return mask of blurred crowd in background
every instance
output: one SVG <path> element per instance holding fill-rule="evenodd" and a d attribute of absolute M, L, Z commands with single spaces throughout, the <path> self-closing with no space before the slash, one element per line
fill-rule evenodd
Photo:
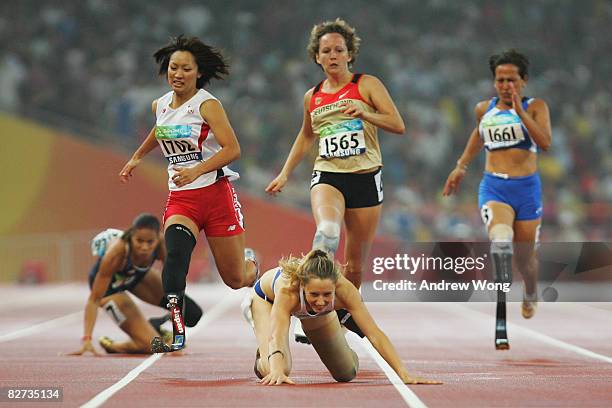
<path fill-rule="evenodd" d="M 242 159 L 232 166 L 241 172 L 240 189 L 263 197 L 266 184 L 279 172 L 301 125 L 303 94 L 323 78 L 321 70 L 307 57 L 305 47 L 313 24 L 340 16 L 356 28 L 363 42 L 353 70 L 378 76 L 388 88 L 407 125 L 406 135 L 400 137 L 379 132 L 384 159 L 385 203 L 381 230 L 407 241 L 472 240 L 486 238 L 477 208 L 477 188 L 484 164 L 484 152 L 471 166 L 458 197 L 442 198 L 441 189 L 475 125 L 473 109 L 477 102 L 495 95 L 487 57 L 512 47 L 526 54 L 532 62 L 526 94 L 544 99 L 550 107 L 553 127 L 553 147 L 538 158 L 545 192 L 542 239 L 552 241 L 609 240 L 611 235 L 612 159 L 610 152 L 612 121 L 612 38 L 612 1 L 596 0 L 583 2 L 550 0 L 501 2 L 438 0 L 424 2 L 416 0 L 343 1 L 184 1 L 136 0 L 24 1 L 0 4 L 0 109 L 69 130 L 75 134 L 131 152 L 144 138 L 155 123 L 150 103 L 169 89 L 159 76 L 151 54 L 177 34 L 195 35 L 221 49 L 231 63 L 231 74 L 225 81 L 213 81 L 208 89 L 222 101 L 242 146 Z M 279 201 L 309 209 L 309 184 L 312 160 L 299 166 Z"/>

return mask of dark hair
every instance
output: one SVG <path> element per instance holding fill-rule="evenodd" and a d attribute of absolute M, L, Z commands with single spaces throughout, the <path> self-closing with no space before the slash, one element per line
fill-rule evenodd
<path fill-rule="evenodd" d="M 326 34 L 333 33 L 339 34 L 344 38 L 351 60 L 348 66 L 352 66 L 359 52 L 359 47 L 362 40 L 357 36 L 355 28 L 351 26 L 345 21 L 337 17 L 334 21 L 328 21 L 315 25 L 312 29 L 307 47 L 308 56 L 318 65 L 316 58 L 319 51 L 320 38 Z"/>
<path fill-rule="evenodd" d="M 191 53 L 194 57 L 198 68 L 198 72 L 202 76 L 196 80 L 196 88 L 200 89 L 209 83 L 212 78 L 219 79 L 223 79 L 224 76 L 229 74 L 229 65 L 219 50 L 202 42 L 198 37 L 186 37 L 179 35 L 178 37 L 172 38 L 168 44 L 154 53 L 153 56 L 155 60 L 159 65 L 159 75 L 167 75 L 170 58 L 175 51 L 186 51 Z"/>
<path fill-rule="evenodd" d="M 492 55 L 489 59 L 489 67 L 494 77 L 497 66 L 504 64 L 511 64 L 516 66 L 519 70 L 519 74 L 522 79 L 525 79 L 528 75 L 528 68 L 530 64 L 528 58 L 514 49 L 511 49 L 499 54 Z"/>
<path fill-rule="evenodd" d="M 141 213 L 134 219 L 131 226 L 125 231 L 121 237 L 122 241 L 129 242 L 132 235 L 135 230 L 142 229 L 149 229 L 159 233 L 160 229 L 160 222 L 158 218 L 151 214 L 147 213 Z"/>

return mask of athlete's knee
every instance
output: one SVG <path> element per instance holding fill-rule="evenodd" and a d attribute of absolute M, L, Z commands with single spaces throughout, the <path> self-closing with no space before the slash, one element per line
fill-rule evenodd
<path fill-rule="evenodd" d="M 354 369 L 350 370 L 341 374 L 332 374 L 333 378 L 338 382 L 349 382 L 355 378 L 357 371 Z"/>
<path fill-rule="evenodd" d="M 355 378 L 357 374 L 359 365 L 358 361 L 358 357 L 356 353 L 351 349 L 351 356 L 353 360 L 353 364 L 341 372 L 337 373 L 332 373 L 332 377 L 339 382 L 349 382 Z"/>
<path fill-rule="evenodd" d="M 313 241 L 313 249 L 321 249 L 329 253 L 334 254 L 338 248 L 340 236 L 340 224 L 327 220 L 323 220 L 319 222 Z"/>
<path fill-rule="evenodd" d="M 505 224 L 497 224 L 489 229 L 489 237 L 491 241 L 491 253 L 494 261 L 495 279 L 496 282 L 507 283 L 512 283 L 512 270 L 513 242 L 514 233 L 512 228 Z"/>
<path fill-rule="evenodd" d="M 188 270 L 192 252 L 196 244 L 196 240 L 191 231 L 183 225 L 179 224 L 173 224 L 166 229 L 165 234 L 165 241 L 167 250 L 167 254 L 162 273 L 162 279 L 165 292 L 170 293 L 176 293 L 184 291 L 186 284 L 186 277 Z"/>
<path fill-rule="evenodd" d="M 354 262 L 348 261 L 344 269 L 344 275 L 347 276 L 356 276 L 360 277 L 362 273 L 362 268 L 360 264 Z"/>
<path fill-rule="evenodd" d="M 241 288 L 247 286 L 246 279 L 241 276 L 238 276 L 234 274 L 221 273 L 221 271 L 220 270 L 220 274 L 223 281 L 226 285 L 232 289 L 236 290 Z"/>
<path fill-rule="evenodd" d="M 352 263 L 349 261 L 344 269 L 343 274 L 350 282 L 358 288 L 360 287 L 362 274 L 362 267 L 358 264 Z"/>

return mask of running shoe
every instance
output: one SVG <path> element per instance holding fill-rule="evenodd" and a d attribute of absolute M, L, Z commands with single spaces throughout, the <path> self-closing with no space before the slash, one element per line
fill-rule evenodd
<path fill-rule="evenodd" d="M 255 251 L 251 248 L 247 247 L 244 250 L 244 258 L 245 260 L 253 262 L 255 266 L 256 270 L 256 274 L 255 278 L 251 284 L 248 286 L 250 287 L 254 286 L 255 282 L 256 283 L 260 276 L 259 264 L 257 258 Z"/>
<path fill-rule="evenodd" d="M 303 329 L 300 321 L 298 320 L 295 325 L 294 328 L 294 337 L 296 342 L 304 344 L 311 344 L 310 340 L 308 338 L 305 333 Z"/>
<path fill-rule="evenodd" d="M 108 353 L 111 354 L 117 352 L 113 349 L 113 345 L 114 341 L 108 337 L 107 336 L 103 336 L 99 338 L 99 343 L 102 348 Z"/>
<path fill-rule="evenodd" d="M 251 307 L 253 299 L 253 294 L 251 288 L 246 295 L 240 305 L 241 312 L 243 317 L 250 326 L 254 328 L 254 322 Z"/>

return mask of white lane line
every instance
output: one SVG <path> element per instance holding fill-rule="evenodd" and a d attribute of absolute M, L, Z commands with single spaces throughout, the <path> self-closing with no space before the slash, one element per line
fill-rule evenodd
<path fill-rule="evenodd" d="M 413 408 L 428 408 L 406 384 L 404 384 L 397 374 L 381 356 L 371 344 L 367 338 L 363 338 L 360 344 L 374 360 L 386 375 L 389 380 L 399 393 L 406 403 L 408 407 Z"/>
<path fill-rule="evenodd" d="M 62 317 L 51 320 L 15 331 L 4 335 L 0 335 L 0 342 L 4 342 L 27 336 L 35 333 L 62 326 L 63 325 L 75 322 L 82 318 L 83 311 L 79 311 L 66 315 Z"/>
<path fill-rule="evenodd" d="M 71 283 L 67 284 L 52 284 L 37 286 L 21 287 L 18 285 L 12 285 L 0 286 L 0 308 L 5 308 L 6 306 L 18 304 L 22 307 L 27 307 L 40 306 L 44 303 L 57 302 L 59 295 L 67 292 L 72 293 L 86 287 L 83 285 L 78 285 Z"/>
<path fill-rule="evenodd" d="M 530 336 L 545 343 L 576 353 L 583 356 L 610 363 L 612 363 L 612 358 L 608 356 L 596 353 L 587 349 L 574 345 L 541 333 L 534 330 L 523 327 L 513 323 L 507 322 L 508 327 L 513 331 L 517 331 L 527 336 Z M 460 307 L 471 312 L 473 314 L 489 316 L 489 314 L 484 312 L 478 311 L 459 304 Z M 490 316 L 492 321 L 493 321 L 492 316 Z"/>
<path fill-rule="evenodd" d="M 103 404 L 116 393 L 127 385 L 141 373 L 161 358 L 165 354 L 161 353 L 151 355 L 138 366 L 130 371 L 126 376 L 110 387 L 102 391 L 89 401 L 82 405 L 81 408 L 96 408 Z M 193 336 L 203 328 L 224 314 L 227 309 L 235 303 L 237 304 L 238 297 L 236 294 L 244 295 L 244 291 L 235 291 L 230 294 L 223 296 L 222 300 L 211 309 L 205 313 L 198 324 L 189 331 L 189 338 L 193 340 Z"/>

